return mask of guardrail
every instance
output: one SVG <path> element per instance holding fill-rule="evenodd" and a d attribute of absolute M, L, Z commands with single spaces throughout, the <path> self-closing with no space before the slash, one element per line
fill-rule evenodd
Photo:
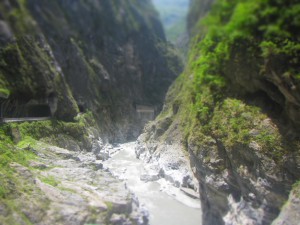
<path fill-rule="evenodd" d="M 38 121 L 49 120 L 52 118 L 50 117 L 25 117 L 21 118 L 0 118 L 0 122 L 3 123 L 19 122 L 34 121 Z"/>

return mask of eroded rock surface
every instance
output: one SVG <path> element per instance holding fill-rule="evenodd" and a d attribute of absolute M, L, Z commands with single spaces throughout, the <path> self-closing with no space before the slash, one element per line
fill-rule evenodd
<path fill-rule="evenodd" d="M 147 213 L 139 208 L 138 200 L 135 197 L 124 185 L 124 183 L 113 177 L 109 171 L 102 170 L 102 161 L 97 159 L 93 152 L 73 151 L 46 144 L 42 142 L 38 142 L 31 150 L 39 156 L 30 162 L 30 167 L 28 168 L 16 163 L 11 163 L 11 167 L 14 169 L 17 180 L 21 185 L 17 189 L 15 199 L 9 201 L 5 201 L 1 204 L 0 217 L 1 221 L 5 224 L 23 224 L 22 220 L 25 218 L 32 224 L 59 224 L 63 225 L 68 224 L 74 225 L 90 223 L 97 224 L 148 224 Z M 6 204 L 16 204 L 16 212 Z"/>
<path fill-rule="evenodd" d="M 147 121 L 147 113 L 137 113 L 138 106 L 150 106 L 155 116 L 161 108 L 165 94 L 170 84 L 182 70 L 182 64 L 173 47 L 167 43 L 159 17 L 150 0 L 138 1 L 114 1 L 106 0 L 96 1 L 92 0 L 84 1 L 59 1 L 31 0 L 25 1 L 17 0 L 11 1 L 5 0 L 0 2 L 0 56 L 2 60 L 0 68 L 0 75 L 1 87 L 5 92 L 1 91 L 0 98 L 7 99 L 7 108 L 15 104 L 18 108 L 14 114 L 41 116 L 39 105 L 43 105 L 47 114 L 63 120 L 73 120 L 77 113 L 89 111 L 94 112 L 103 135 L 112 141 L 123 141 L 137 137 Z M 7 110 L 3 110 L 6 116 L 12 113 Z M 30 101 L 33 106 L 27 106 Z"/>
<path fill-rule="evenodd" d="M 283 207 L 279 215 L 276 219 L 272 224 L 273 225 L 291 225 L 298 224 L 300 220 L 300 186 L 299 181 L 293 188 L 289 196 L 289 198 L 288 200 Z"/>
<path fill-rule="evenodd" d="M 168 126 L 161 128 L 156 129 L 155 126 L 157 126 L 156 122 L 150 122 L 145 128 L 145 133 L 142 134 L 137 141 L 136 152 L 137 157 L 142 160 L 148 163 L 148 167 L 146 167 L 145 176 L 142 176 L 142 179 L 154 181 L 152 180 L 157 180 L 163 178 L 170 182 L 177 187 L 186 187 L 196 191 L 198 191 L 198 182 L 196 179 L 190 166 L 189 157 L 187 153 L 183 151 L 182 146 L 180 143 L 181 139 L 178 135 L 178 139 L 173 139 L 171 143 L 165 140 L 156 139 L 157 133 L 158 132 L 164 133 L 168 128 Z"/>

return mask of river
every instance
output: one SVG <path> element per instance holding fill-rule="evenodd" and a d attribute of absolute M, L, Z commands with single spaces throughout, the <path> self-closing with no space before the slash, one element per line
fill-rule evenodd
<path fill-rule="evenodd" d="M 110 170 L 112 174 L 125 182 L 127 186 L 138 198 L 141 205 L 148 210 L 150 223 L 152 225 L 201 225 L 201 214 L 200 201 L 196 199 L 193 199 L 185 195 L 180 189 L 175 187 L 163 179 L 153 182 L 146 182 L 139 180 L 144 167 L 144 162 L 136 158 L 135 153 L 135 145 L 134 141 L 129 143 L 121 144 L 116 149 L 116 153 L 108 160 L 103 165 Z"/>

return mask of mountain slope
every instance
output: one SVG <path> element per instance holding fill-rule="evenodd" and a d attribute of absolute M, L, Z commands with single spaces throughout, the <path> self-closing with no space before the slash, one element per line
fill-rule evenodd
<path fill-rule="evenodd" d="M 107 159 L 112 148 L 107 142 L 125 141 L 137 136 L 146 122 L 160 111 L 167 88 L 181 69 L 181 63 L 171 47 L 166 43 L 162 27 L 150 1 L 126 0 L 122 1 L 98 0 L 77 1 L 69 0 L 2 0 L 0 4 L 0 167 L 0 224 L 141 224 L 148 224 L 148 215 L 139 205 L 137 200 L 122 182 L 103 169 L 102 161 Z M 44 121 L 5 123 L 2 117 L 9 118 L 38 117 Z"/>
<path fill-rule="evenodd" d="M 147 126 L 144 133 L 139 139 L 141 149 L 152 157 L 159 157 L 162 151 L 176 152 L 179 145 L 190 157 L 191 168 L 199 182 L 199 187 L 189 187 L 199 190 L 203 213 L 203 224 L 269 224 L 277 217 L 282 206 L 286 200 L 294 182 L 300 179 L 299 167 L 300 159 L 298 121 L 298 81 L 297 74 L 299 63 L 298 37 L 299 19 L 299 8 L 297 3 L 282 1 L 218 1 L 211 7 L 213 1 L 194 0 L 189 17 L 190 32 L 194 37 L 191 43 L 189 62 L 184 72 L 169 89 L 163 111 L 154 122 Z"/>
<path fill-rule="evenodd" d="M 1 41 L 2 64 L 1 69 L 2 89 L 10 91 L 10 100 L 24 106 L 30 101 L 36 101 L 46 104 L 53 102 L 51 109 L 52 113 L 59 119 L 71 120 L 80 111 L 84 112 L 90 110 L 97 116 L 97 120 L 110 139 L 127 139 L 136 136 L 144 124 L 143 119 L 139 119 L 135 109 L 136 105 L 149 105 L 158 110 L 161 108 L 166 90 L 181 69 L 181 64 L 171 47 L 166 44 L 162 27 L 150 1 L 139 2 L 133 1 L 122 1 L 118 2 L 104 1 L 88 1 L 84 2 L 78 1 L 43 1 L 30 0 L 26 1 L 4 1 L 1 5 L 2 18 Z"/>
<path fill-rule="evenodd" d="M 159 13 L 163 24 L 165 29 L 167 39 L 173 43 L 177 43 L 180 36 L 184 36 L 186 32 L 186 16 L 188 12 L 189 5 L 189 1 L 187 0 L 179 0 L 175 1 L 165 0 L 154 0 L 153 2 Z"/>

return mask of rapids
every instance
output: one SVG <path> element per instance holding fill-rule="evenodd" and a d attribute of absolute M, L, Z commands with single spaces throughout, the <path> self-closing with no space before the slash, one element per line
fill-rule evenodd
<path fill-rule="evenodd" d="M 104 167 L 108 168 L 113 175 L 124 181 L 125 185 L 138 197 L 140 205 L 149 212 L 150 225 L 201 225 L 201 211 L 199 199 L 193 199 L 185 195 L 179 188 L 175 187 L 167 181 L 162 178 L 154 182 L 146 182 L 141 180 L 140 177 L 143 171 L 143 167 L 145 166 L 144 162 L 136 158 L 134 148 L 135 150 L 135 142 L 131 142 L 116 146 L 115 152 L 110 159 L 104 162 Z"/>

